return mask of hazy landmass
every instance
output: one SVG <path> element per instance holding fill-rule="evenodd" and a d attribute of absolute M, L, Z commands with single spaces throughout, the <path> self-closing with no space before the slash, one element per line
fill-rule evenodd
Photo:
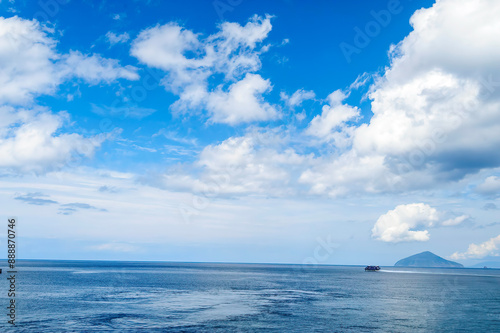
<path fill-rule="evenodd" d="M 400 260 L 396 262 L 394 266 L 407 267 L 452 267 L 463 268 L 464 266 L 456 262 L 451 261 L 447 260 L 428 251 L 424 251 L 426 252 L 419 253 Z"/>

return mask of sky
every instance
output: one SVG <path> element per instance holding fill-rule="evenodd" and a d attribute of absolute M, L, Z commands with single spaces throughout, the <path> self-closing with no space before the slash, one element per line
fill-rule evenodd
<path fill-rule="evenodd" d="M 425 250 L 469 266 L 488 261 L 500 262 L 500 61 L 500 4 L 497 0 L 275 1 L 217 0 L 213 1 L 34 1 L 0 0 L 0 195 L 4 223 L 10 216 L 17 219 L 18 257 L 27 259 L 132 260 L 322 264 L 391 265 L 402 258 Z M 7 238 L 3 230 L 0 243 Z"/>

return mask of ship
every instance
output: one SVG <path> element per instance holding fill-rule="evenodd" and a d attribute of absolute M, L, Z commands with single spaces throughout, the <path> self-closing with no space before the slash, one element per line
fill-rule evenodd
<path fill-rule="evenodd" d="M 376 271 L 380 270 L 380 267 L 378 266 L 366 266 L 365 269 L 365 271 Z"/>

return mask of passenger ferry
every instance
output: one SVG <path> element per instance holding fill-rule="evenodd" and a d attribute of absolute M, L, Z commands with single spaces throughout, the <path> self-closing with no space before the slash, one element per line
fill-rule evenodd
<path fill-rule="evenodd" d="M 365 269 L 365 271 L 376 271 L 380 270 L 380 267 L 378 266 L 366 266 Z"/>

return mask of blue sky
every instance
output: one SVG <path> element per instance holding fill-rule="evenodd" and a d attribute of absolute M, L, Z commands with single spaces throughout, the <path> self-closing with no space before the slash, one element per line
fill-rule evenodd
<path fill-rule="evenodd" d="M 405 256 L 427 250 L 468 265 L 498 259 L 500 242 L 499 199 L 500 88 L 498 3 L 492 0 L 469 1 L 379 1 L 310 2 L 286 1 L 139 1 L 119 2 L 65 1 L 29 2 L 0 1 L 0 158 L 0 193 L 5 209 L 3 215 L 18 217 L 20 252 L 24 258 L 264 262 L 323 264 L 391 264 Z"/>

